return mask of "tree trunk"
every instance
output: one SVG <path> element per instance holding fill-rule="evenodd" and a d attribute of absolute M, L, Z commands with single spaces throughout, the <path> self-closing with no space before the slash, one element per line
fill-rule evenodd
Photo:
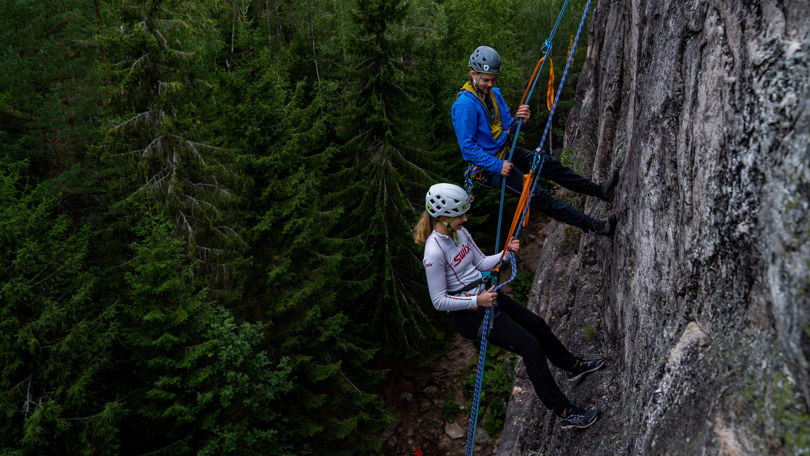
<path fill-rule="evenodd" d="M 808 454 L 810 450 L 810 238 L 810 38 L 810 5 L 806 0 L 677 2 L 661 0 L 600 0 L 593 11 L 587 61 L 580 76 L 575 105 L 566 125 L 566 146 L 578 151 L 581 162 L 592 167 L 595 180 L 603 180 L 614 166 L 622 170 L 613 204 L 589 197 L 585 210 L 594 217 L 616 212 L 620 223 L 613 239 L 584 233 L 557 223 L 550 223 L 529 306 L 545 318 L 574 354 L 606 357 L 607 368 L 570 384 L 561 371 L 551 367 L 560 385 L 574 405 L 600 408 L 601 420 L 583 432 L 561 431 L 555 417 L 540 404 L 519 362 L 514 393 L 509 404 L 498 455 L 555 454 L 686 454 Z"/>

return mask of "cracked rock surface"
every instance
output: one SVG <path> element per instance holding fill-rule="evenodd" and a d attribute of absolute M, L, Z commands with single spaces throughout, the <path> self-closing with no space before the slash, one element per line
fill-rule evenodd
<path fill-rule="evenodd" d="M 497 455 L 591 455 L 810 454 L 810 176 L 810 4 L 806 1 L 679 1 L 599 0 L 591 12 L 588 58 L 580 76 L 574 108 L 566 124 L 566 147 L 573 148 L 598 182 L 606 178 L 613 167 L 622 169 L 613 204 L 588 197 L 586 212 L 600 217 L 613 211 L 620 221 L 613 239 L 583 233 L 555 222 L 548 225 L 529 306 L 548 321 L 563 342 L 577 355 L 606 357 L 606 368 L 569 383 L 561 372 L 552 368 L 560 386 L 576 405 L 600 408 L 602 419 L 585 431 L 562 431 L 534 394 L 520 362 Z"/>

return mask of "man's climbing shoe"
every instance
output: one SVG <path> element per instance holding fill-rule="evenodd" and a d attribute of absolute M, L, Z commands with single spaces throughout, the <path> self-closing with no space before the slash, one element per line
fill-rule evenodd
<path fill-rule="evenodd" d="M 617 218 L 615 214 L 610 214 L 607 219 L 597 220 L 594 227 L 594 231 L 598 234 L 606 236 L 613 236 L 617 222 Z"/>
<path fill-rule="evenodd" d="M 601 199 L 608 202 L 612 202 L 614 198 L 615 191 L 615 187 L 618 182 L 619 176 L 619 167 L 612 170 L 610 178 L 607 181 L 600 184 L 600 189 L 602 194 Z"/>
<path fill-rule="evenodd" d="M 567 372 L 567 377 L 570 382 L 579 378 L 583 375 L 601 368 L 604 366 L 604 360 L 601 358 L 594 358 L 596 359 L 586 360 L 579 359 L 577 364 L 572 371 Z"/>
<path fill-rule="evenodd" d="M 598 420 L 598 409 L 583 409 L 573 406 L 572 406 L 567 409 L 567 413 L 565 417 L 558 417 L 558 421 L 560 425 L 561 429 L 580 428 L 586 428 L 588 427 Z"/>

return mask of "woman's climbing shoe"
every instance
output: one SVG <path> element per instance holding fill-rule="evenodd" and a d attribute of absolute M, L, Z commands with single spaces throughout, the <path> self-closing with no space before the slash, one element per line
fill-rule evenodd
<path fill-rule="evenodd" d="M 568 372 L 567 375 L 568 380 L 571 381 L 575 380 L 579 378 L 583 375 L 590 372 L 597 370 L 604 366 L 604 362 L 603 358 L 595 358 L 597 359 L 585 360 L 580 359 L 578 363 L 573 370 Z"/>
<path fill-rule="evenodd" d="M 588 427 L 598 420 L 598 409 L 583 409 L 572 406 L 567 409 L 567 413 L 565 417 L 558 417 L 558 421 L 560 425 L 561 429 L 578 428 L 586 428 Z"/>

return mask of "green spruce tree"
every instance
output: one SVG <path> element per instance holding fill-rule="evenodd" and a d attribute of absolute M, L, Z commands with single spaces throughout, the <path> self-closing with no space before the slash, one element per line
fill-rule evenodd
<path fill-rule="evenodd" d="M 0 166 L 0 261 L 4 266 L 0 271 L 0 360 L 3 366 L 0 375 L 0 444 L 3 454 L 117 454 L 118 423 L 125 417 L 124 404 L 114 395 L 101 394 L 114 354 L 112 349 L 120 338 L 117 307 L 105 305 L 94 298 L 98 278 L 83 265 L 89 238 L 88 230 L 76 227 L 71 217 L 62 211 L 59 195 L 48 184 L 28 185 L 19 172 L 27 163 L 14 167 Z"/>
<path fill-rule="evenodd" d="M 354 27 L 348 47 L 350 61 L 346 66 L 347 86 L 344 113 L 338 124 L 340 138 L 343 142 L 330 170 L 331 193 L 326 202 L 347 208 L 335 235 L 345 240 L 345 260 L 341 298 L 359 329 L 371 337 L 391 354 L 413 356 L 424 351 L 431 341 L 439 340 L 438 332 L 432 321 L 433 312 L 424 290 L 424 273 L 421 267 L 421 255 L 412 240 L 411 228 L 423 206 L 424 193 L 435 178 L 429 168 L 420 166 L 420 132 L 408 117 L 421 114 L 410 86 L 414 83 L 408 63 L 414 50 L 411 31 L 403 25 L 408 12 L 406 4 L 396 0 L 360 0 L 353 13 Z"/>
<path fill-rule="evenodd" d="M 140 214 L 135 208 L 139 201 L 149 200 L 167 210 L 174 237 L 192 241 L 205 274 L 222 288 L 228 277 L 228 250 L 238 248 L 235 231 L 229 224 L 227 206 L 232 198 L 228 165 L 230 158 L 226 151 L 214 143 L 207 127 L 215 111 L 210 99 L 215 76 L 214 57 L 222 44 L 214 20 L 219 2 L 145 1 L 132 1 L 110 5 L 104 37 L 106 56 L 103 66 L 109 79 L 105 92 L 106 125 L 104 138 L 99 149 L 99 172 L 106 185 L 105 205 L 111 207 L 104 222 L 111 227 L 109 243 L 118 242 L 126 246 L 135 239 L 130 228 L 137 225 Z"/>
<path fill-rule="evenodd" d="M 274 362 L 285 359 L 295 379 L 291 392 L 273 408 L 284 416 L 287 424 L 276 428 L 296 454 L 375 454 L 380 444 L 374 433 L 387 422 L 378 400 L 368 389 L 380 376 L 367 368 L 374 351 L 369 343 L 347 332 L 350 321 L 339 304 L 338 287 L 342 261 L 338 241 L 327 236 L 339 219 L 341 207 L 325 207 L 320 195 L 325 192 L 323 174 L 334 154 L 332 119 L 339 83 L 328 79 L 329 71 L 318 72 L 316 61 L 330 67 L 328 58 L 312 57 L 313 37 L 317 56 L 330 55 L 317 50 L 335 45 L 321 42 L 322 33 L 314 34 L 313 17 L 291 8 L 291 14 L 276 17 L 285 33 L 268 40 L 268 23 L 261 18 L 266 10 L 256 9 L 257 15 L 239 13 L 233 20 L 234 34 L 221 80 L 220 105 L 226 114 L 217 129 L 225 145 L 238 153 L 243 192 L 240 207 L 241 218 L 246 222 L 244 236 L 252 257 L 241 274 L 244 279 L 244 304 L 235 309 L 237 315 L 256 321 L 266 321 L 267 357 Z"/>
<path fill-rule="evenodd" d="M 69 0 L 46 0 L 34 2 L 22 0 L 11 0 L 0 3 L 0 162 L 28 161 L 31 178 L 41 180 L 56 176 L 82 159 L 88 146 L 98 139 L 100 77 L 94 63 L 99 51 L 96 35 L 97 26 L 92 2 Z"/>

